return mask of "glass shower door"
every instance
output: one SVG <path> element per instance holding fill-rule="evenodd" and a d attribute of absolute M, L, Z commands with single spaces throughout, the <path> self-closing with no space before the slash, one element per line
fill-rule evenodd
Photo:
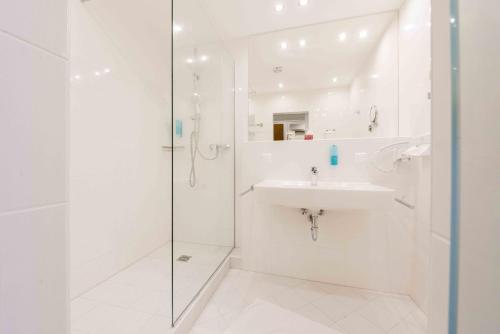
<path fill-rule="evenodd" d="M 173 0 L 173 110 L 172 120 L 173 216 L 172 249 L 173 259 L 173 322 L 177 320 L 228 255 L 234 246 L 234 62 L 215 32 L 198 2 L 193 0 Z"/>

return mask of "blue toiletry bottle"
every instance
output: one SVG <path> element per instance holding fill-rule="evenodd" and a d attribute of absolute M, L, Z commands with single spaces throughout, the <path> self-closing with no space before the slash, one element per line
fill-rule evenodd
<path fill-rule="evenodd" d="M 182 138 L 183 134 L 183 124 L 182 120 L 176 120 L 176 135 L 178 138 Z"/>
<path fill-rule="evenodd" d="M 330 148 L 330 165 L 333 166 L 337 166 L 339 161 L 338 160 L 338 149 L 337 145 L 332 145 Z"/>

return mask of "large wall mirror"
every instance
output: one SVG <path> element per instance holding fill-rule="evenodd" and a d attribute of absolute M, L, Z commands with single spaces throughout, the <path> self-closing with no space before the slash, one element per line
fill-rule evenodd
<path fill-rule="evenodd" d="M 412 27 L 399 27 L 397 11 L 376 14 L 251 36 L 249 43 L 249 141 L 310 140 L 340 138 L 379 137 L 391 137 L 400 135 L 399 76 L 399 30 Z"/>

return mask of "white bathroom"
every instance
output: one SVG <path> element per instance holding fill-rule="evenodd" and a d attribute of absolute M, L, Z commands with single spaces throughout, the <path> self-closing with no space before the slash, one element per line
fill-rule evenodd
<path fill-rule="evenodd" d="M 500 48 L 489 41 L 500 36 L 494 1 L 450 0 L 45 0 L 20 0 L 18 4 L 0 0 L 0 143 L 0 154 L 6 162 L 0 173 L 0 225 L 0 334 L 255 334 L 276 333 L 299 334 L 494 334 L 500 332 L 499 278 L 498 212 L 498 115 L 495 104 Z"/>

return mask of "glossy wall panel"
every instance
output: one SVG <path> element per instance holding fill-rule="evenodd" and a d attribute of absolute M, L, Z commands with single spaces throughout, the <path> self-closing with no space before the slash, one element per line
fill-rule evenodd
<path fill-rule="evenodd" d="M 458 209 L 458 237 L 454 251 L 458 251 L 457 328 L 459 334 L 478 333 L 497 333 L 500 329 L 500 289 L 498 283 L 500 279 L 500 248 L 498 239 L 500 235 L 500 122 L 498 103 L 500 80 L 500 47 L 497 42 L 500 35 L 500 26 L 498 1 L 490 0 L 459 0 L 452 2 L 452 8 L 456 8 L 456 12 L 452 12 L 457 26 L 454 30 L 454 36 L 458 42 L 457 47 L 453 49 L 452 59 L 456 59 L 455 92 L 455 111 L 458 117 L 456 145 L 458 154 L 457 179 L 459 187 Z"/>
<path fill-rule="evenodd" d="M 16 38 L 11 35 L 0 32 L 0 104 L 0 157 L 5 163 L 0 164 L 0 212 L 24 209 L 32 207 L 64 202 L 66 198 L 66 147 L 65 143 L 67 136 L 66 93 L 67 65 L 66 61 Z"/>
<path fill-rule="evenodd" d="M 67 58 L 68 54 L 67 50 L 68 14 L 68 0 L 17 0 L 13 1 L 9 0 L 0 0 L 0 30 L 7 32 L 31 44 L 35 45 L 61 57 Z"/>

